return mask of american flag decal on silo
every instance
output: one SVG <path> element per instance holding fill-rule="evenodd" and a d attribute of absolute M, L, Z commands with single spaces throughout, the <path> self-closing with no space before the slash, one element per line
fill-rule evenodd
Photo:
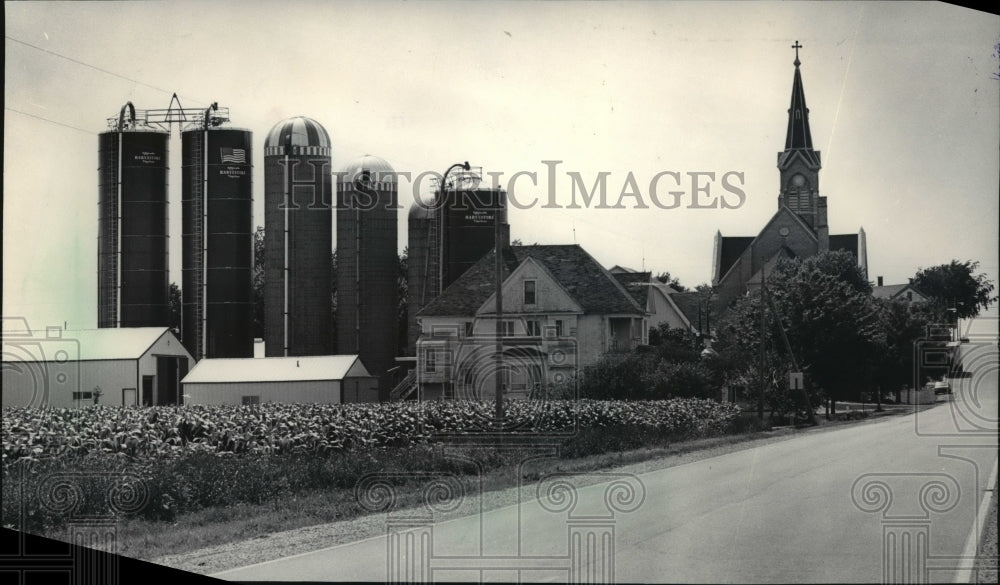
<path fill-rule="evenodd" d="M 246 160 L 245 149 L 235 148 L 221 148 L 220 150 L 222 163 L 241 164 L 246 164 Z"/>

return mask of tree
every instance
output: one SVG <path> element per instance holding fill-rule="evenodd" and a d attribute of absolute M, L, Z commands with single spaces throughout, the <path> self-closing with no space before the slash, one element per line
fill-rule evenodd
<path fill-rule="evenodd" d="M 697 362 L 700 358 L 701 349 L 697 335 L 681 328 L 671 328 L 669 324 L 665 322 L 649 330 L 649 344 L 655 347 L 660 358 L 670 363 L 687 362 Z"/>
<path fill-rule="evenodd" d="M 397 271 L 397 300 L 398 304 L 397 313 L 398 348 L 401 350 L 407 346 L 408 334 L 408 246 L 405 246 L 403 252 L 398 256 Z"/>
<path fill-rule="evenodd" d="M 979 268 L 979 262 L 968 260 L 961 263 L 953 259 L 951 263 L 918 270 L 913 280 L 913 286 L 923 294 L 928 296 L 937 314 L 937 318 L 943 321 L 952 321 L 946 318 L 946 312 L 951 309 L 955 310 L 955 319 L 962 319 L 975 317 L 999 299 L 991 294 L 994 290 L 994 284 L 983 274 L 973 274 Z"/>
<path fill-rule="evenodd" d="M 754 408 L 761 400 L 762 387 L 764 408 L 770 412 L 771 417 L 785 418 L 801 403 L 800 397 L 790 392 L 785 381 L 791 369 L 790 359 L 779 350 L 780 340 L 773 312 L 769 307 L 765 316 L 765 330 L 762 338 L 761 327 L 762 295 L 758 291 L 737 301 L 718 329 L 719 334 L 714 346 L 718 354 L 712 364 L 718 375 L 729 385 L 743 389 L 743 396 Z M 822 396 L 817 384 L 811 384 L 806 386 L 811 390 L 810 401 L 812 405 L 818 404 Z"/>
<path fill-rule="evenodd" d="M 264 338 L 265 326 L 265 303 L 264 299 L 265 265 L 265 254 L 264 250 L 265 240 L 265 231 L 263 226 L 257 226 L 254 236 L 254 265 L 252 278 L 253 296 L 253 334 L 255 338 Z"/>
<path fill-rule="evenodd" d="M 168 292 L 169 312 L 169 321 L 168 325 L 182 340 L 182 291 L 176 283 L 170 283 Z"/>
<path fill-rule="evenodd" d="M 879 313 L 879 321 L 884 333 L 878 348 L 878 358 L 879 366 L 875 375 L 875 382 L 881 391 L 893 392 L 897 403 L 901 401 L 901 389 L 905 386 L 913 384 L 919 385 L 920 381 L 914 381 L 915 366 L 914 361 L 914 344 L 926 335 L 928 327 L 934 320 L 930 309 L 921 304 L 902 303 L 880 298 L 876 303 Z"/>
<path fill-rule="evenodd" d="M 870 294 L 870 286 L 852 255 L 846 252 L 828 252 L 804 259 L 782 259 L 767 278 L 767 295 L 770 299 L 762 310 L 762 296 L 759 291 L 738 300 L 725 321 L 717 349 L 736 365 L 734 378 L 757 393 L 762 384 L 774 387 L 772 402 L 781 403 L 786 374 L 793 361 L 808 375 L 812 407 L 820 393 L 834 400 L 856 397 L 858 392 L 869 388 L 874 370 L 875 351 L 884 335 L 877 318 L 878 311 Z M 764 370 L 760 368 L 760 349 L 762 341 L 765 346 Z M 761 341 L 761 310 L 765 311 L 765 335 Z"/>
<path fill-rule="evenodd" d="M 672 276 L 668 271 L 664 271 L 655 276 L 656 280 L 673 288 L 678 292 L 685 292 L 689 289 L 681 284 L 677 278 Z"/>
<path fill-rule="evenodd" d="M 332 273 L 330 298 L 331 308 L 331 345 L 335 351 L 339 351 L 337 329 L 338 331 L 338 316 L 337 311 L 338 307 L 337 284 L 337 250 L 333 249 L 331 255 L 331 275 Z"/>
<path fill-rule="evenodd" d="M 586 369 L 579 387 L 580 398 L 604 400 L 633 400 L 643 398 L 643 390 L 649 383 L 650 376 L 655 370 L 658 364 L 658 358 L 650 354 L 629 353 L 631 354 L 607 354 L 596 363 Z"/>
<path fill-rule="evenodd" d="M 854 398 L 870 384 L 874 351 L 884 332 L 878 325 L 878 312 L 871 294 L 871 287 L 853 256 L 846 251 L 824 253 L 801 260 L 785 260 L 778 263 L 769 279 L 768 288 L 774 299 L 776 308 L 784 324 L 788 339 L 801 367 L 808 369 L 814 380 L 827 390 L 832 400 Z"/>

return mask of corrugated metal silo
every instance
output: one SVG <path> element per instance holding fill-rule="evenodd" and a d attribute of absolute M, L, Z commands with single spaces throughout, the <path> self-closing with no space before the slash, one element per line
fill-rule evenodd
<path fill-rule="evenodd" d="M 509 225 L 507 221 L 506 193 L 503 189 L 478 187 L 473 189 L 448 190 L 444 192 L 444 202 L 439 211 L 441 230 L 441 291 L 446 288 L 495 246 L 495 214 L 500 213 L 501 228 L 505 246 L 509 246 Z"/>
<path fill-rule="evenodd" d="M 182 151 L 183 343 L 195 358 L 253 357 L 252 302 L 253 231 L 252 226 L 252 133 L 246 130 L 200 125 L 182 132 Z"/>
<path fill-rule="evenodd" d="M 331 303 L 332 279 L 332 229 L 333 218 L 331 165 L 331 143 L 326 130 L 315 120 L 300 116 L 284 120 L 275 125 L 265 140 L 265 341 L 266 355 L 270 357 L 328 355 L 334 354 L 333 320 Z"/>
<path fill-rule="evenodd" d="M 161 326 L 169 326 L 168 203 L 167 191 L 168 173 L 168 133 L 135 122 L 135 108 L 129 102 L 123 109 L 116 129 L 99 135 L 98 266 L 98 326 L 102 328 Z"/>
<path fill-rule="evenodd" d="M 360 353 L 361 360 L 373 375 L 380 376 L 393 367 L 398 346 L 397 263 L 397 203 L 398 191 L 396 173 L 387 162 L 375 156 L 367 155 L 347 165 L 338 175 L 337 212 L 337 286 L 338 290 L 337 317 L 338 353 Z"/>

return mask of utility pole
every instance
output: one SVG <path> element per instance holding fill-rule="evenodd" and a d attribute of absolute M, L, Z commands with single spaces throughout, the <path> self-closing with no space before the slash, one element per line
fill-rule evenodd
<path fill-rule="evenodd" d="M 771 309 L 774 314 L 780 337 L 796 372 L 802 372 L 802 369 L 798 363 L 789 341 L 777 307 L 772 299 L 768 296 L 766 300 Z M 807 418 L 810 425 L 815 425 L 815 419 L 812 405 L 807 391 L 803 382 L 801 389 L 801 398 L 808 414 Z"/>
<path fill-rule="evenodd" d="M 504 413 L 503 404 L 503 330 L 502 313 L 503 249 L 502 228 L 500 218 L 500 191 L 495 191 L 497 200 L 493 202 L 494 228 L 495 276 L 496 335 L 495 360 L 495 416 L 499 430 L 502 429 Z"/>
<path fill-rule="evenodd" d="M 766 266 L 762 264 L 761 273 L 761 278 L 760 321 L 761 327 L 760 334 L 760 366 L 759 370 L 760 378 L 760 392 L 758 404 L 758 416 L 761 421 L 764 417 L 764 396 L 766 384 L 764 372 L 765 364 L 765 338 L 766 332 L 765 309 L 765 297 L 766 291 L 765 278 L 765 270 Z"/>

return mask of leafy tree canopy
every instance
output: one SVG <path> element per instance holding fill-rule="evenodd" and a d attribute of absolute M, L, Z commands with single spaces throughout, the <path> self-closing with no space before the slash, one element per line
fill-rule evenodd
<path fill-rule="evenodd" d="M 964 262 L 953 260 L 949 263 L 918 270 L 913 280 L 914 287 L 929 297 L 940 318 L 944 317 L 944 311 L 954 308 L 956 318 L 969 318 L 978 316 L 982 310 L 986 310 L 992 304 L 996 302 L 998 297 L 990 294 L 995 290 L 994 283 L 983 274 L 975 274 L 980 262 L 968 260 Z"/>
<path fill-rule="evenodd" d="M 685 292 L 689 289 L 681 284 L 677 278 L 672 276 L 668 271 L 664 271 L 655 276 L 656 280 L 673 288 L 679 292 Z"/>

